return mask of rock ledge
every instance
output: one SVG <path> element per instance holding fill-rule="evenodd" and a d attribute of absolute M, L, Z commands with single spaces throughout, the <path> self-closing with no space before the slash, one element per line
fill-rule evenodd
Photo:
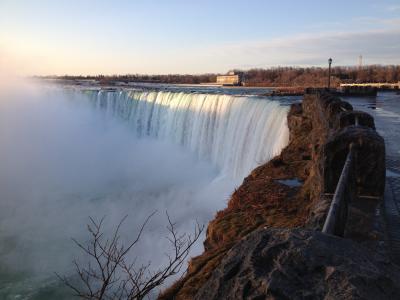
<path fill-rule="evenodd" d="M 260 229 L 247 236 L 230 250 L 220 264 L 213 272 L 209 279 L 196 294 L 195 299 L 322 299 L 400 299 L 400 286 L 392 279 L 400 277 L 400 268 L 389 261 L 382 255 L 374 253 L 353 241 L 302 229 Z"/>

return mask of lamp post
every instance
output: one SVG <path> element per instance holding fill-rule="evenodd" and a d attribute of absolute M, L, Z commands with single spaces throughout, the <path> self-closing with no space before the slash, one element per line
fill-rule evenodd
<path fill-rule="evenodd" d="M 328 90 L 330 89 L 331 75 L 331 70 L 332 58 L 329 58 L 328 61 L 329 65 L 328 74 Z"/>

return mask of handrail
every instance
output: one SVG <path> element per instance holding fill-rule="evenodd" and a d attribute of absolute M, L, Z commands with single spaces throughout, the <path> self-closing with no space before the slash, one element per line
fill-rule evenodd
<path fill-rule="evenodd" d="M 348 192 L 349 182 L 351 175 L 351 168 L 353 161 L 353 149 L 352 144 L 350 144 L 349 151 L 347 155 L 346 160 L 337 184 L 329 210 L 328 214 L 323 227 L 322 232 L 327 234 L 340 235 L 340 236 L 344 234 L 344 223 L 339 220 L 344 214 L 347 218 L 347 212 L 348 204 L 346 200 L 349 195 L 345 193 Z"/>

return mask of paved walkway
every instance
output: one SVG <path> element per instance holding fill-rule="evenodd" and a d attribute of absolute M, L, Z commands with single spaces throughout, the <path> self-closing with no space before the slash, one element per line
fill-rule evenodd
<path fill-rule="evenodd" d="M 388 156 L 386 160 L 387 173 L 386 182 L 385 194 L 384 207 L 386 219 L 387 237 L 389 244 L 391 253 L 393 258 L 396 262 L 400 263 L 400 157 L 394 157 Z"/>

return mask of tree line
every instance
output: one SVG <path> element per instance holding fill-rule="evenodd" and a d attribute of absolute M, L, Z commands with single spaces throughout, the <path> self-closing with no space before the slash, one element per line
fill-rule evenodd
<path fill-rule="evenodd" d="M 284 67 L 278 67 L 280 68 L 262 69 L 253 69 L 243 72 L 244 80 L 247 86 L 299 86 L 303 87 L 312 86 L 325 86 L 328 79 L 328 68 L 314 67 L 306 68 Z M 355 67 L 333 67 L 331 71 L 331 79 L 332 85 L 336 86 L 342 83 L 356 83 L 379 82 L 387 82 L 394 83 L 400 81 L 400 66 L 389 66 L 371 65 L 373 66 Z"/>
<path fill-rule="evenodd" d="M 277 67 L 268 69 L 256 68 L 244 71 L 239 69 L 234 70 L 236 73 L 241 75 L 243 81 L 246 86 L 275 86 L 280 87 L 284 86 L 291 87 L 304 87 L 315 86 L 313 87 L 325 86 L 328 78 L 328 68 L 316 67 Z M 395 83 L 400 81 L 400 65 L 371 65 L 360 67 L 345 67 L 341 66 L 333 67 L 331 73 L 331 82 L 334 87 L 342 83 L 355 83 L 382 82 Z M 70 79 L 91 79 L 99 81 L 102 84 L 112 84 L 116 82 L 146 82 L 157 83 L 188 84 L 211 83 L 216 82 L 216 77 L 221 74 L 210 73 L 195 75 L 188 74 L 146 75 L 136 74 L 114 75 L 76 76 L 49 76 L 45 78 Z"/>

